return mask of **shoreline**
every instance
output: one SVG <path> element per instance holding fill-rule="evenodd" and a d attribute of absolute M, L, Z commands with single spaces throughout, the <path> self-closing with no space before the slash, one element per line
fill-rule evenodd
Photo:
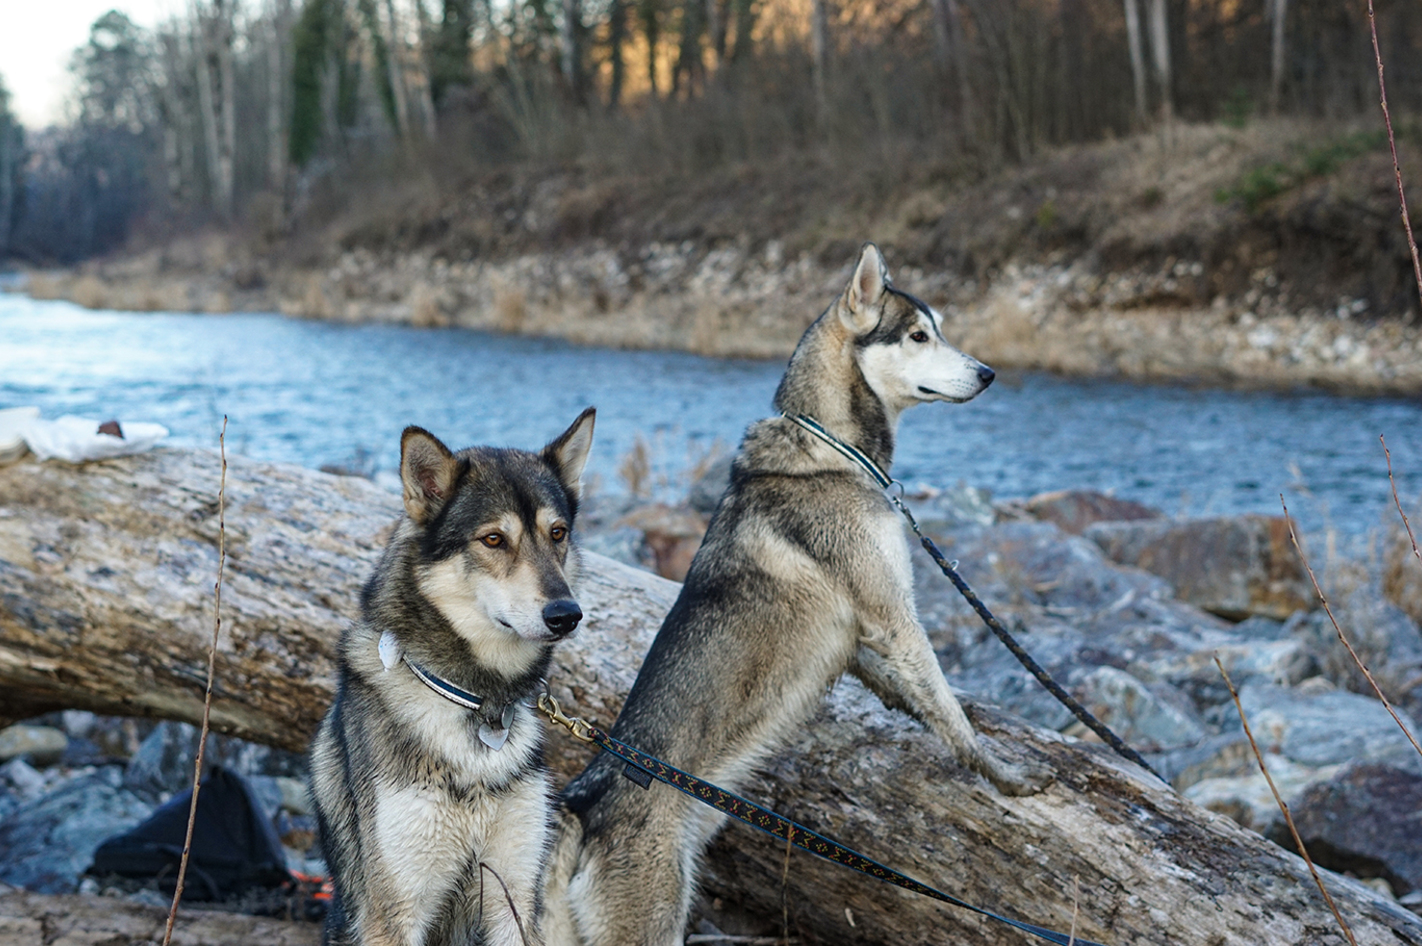
<path fill-rule="evenodd" d="M 782 359 L 847 280 L 850 266 L 826 267 L 805 253 L 787 262 L 773 242 L 758 253 L 734 248 L 707 251 L 688 245 L 651 244 L 635 255 L 596 245 L 566 252 L 457 263 L 419 253 L 382 257 L 363 251 L 347 252 L 331 268 L 276 268 L 262 262 L 208 273 L 174 270 L 159 251 L 66 270 L 27 271 L 19 291 L 37 300 L 64 300 L 92 309 L 199 312 L 266 311 L 322 321 L 464 328 L 563 340 L 586 346 L 684 351 L 714 357 Z M 1345 303 L 1332 313 L 1295 312 L 1260 292 L 1250 310 L 1218 299 L 1209 307 L 1169 304 L 1168 295 L 1191 276 L 1189 261 L 1172 261 L 1163 273 L 1094 274 L 1079 266 L 1009 266 L 985 288 L 967 293 L 949 277 L 900 266 L 895 281 L 943 310 L 949 340 L 996 368 L 1044 371 L 1067 377 L 1289 392 L 1315 390 L 1345 396 L 1412 396 L 1422 393 L 1422 328 L 1395 320 L 1361 323 Z"/>

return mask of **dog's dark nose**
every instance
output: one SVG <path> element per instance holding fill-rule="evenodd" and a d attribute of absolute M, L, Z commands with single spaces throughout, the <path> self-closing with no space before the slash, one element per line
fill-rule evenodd
<path fill-rule="evenodd" d="M 566 636 L 574 631 L 580 622 L 583 615 L 579 605 L 576 601 L 569 599 L 557 599 L 546 605 L 542 612 L 543 620 L 550 631 L 560 637 Z"/>
<path fill-rule="evenodd" d="M 992 369 L 985 365 L 979 365 L 976 372 L 978 377 L 982 383 L 984 387 L 992 383 L 995 377 L 995 373 Z"/>

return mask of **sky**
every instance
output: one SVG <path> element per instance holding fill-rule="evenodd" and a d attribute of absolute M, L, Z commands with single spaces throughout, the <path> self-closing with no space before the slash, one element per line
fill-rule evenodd
<path fill-rule="evenodd" d="M 61 122 L 64 116 L 64 103 L 70 87 L 67 66 L 73 50 L 87 42 L 89 26 L 101 15 L 111 9 L 118 8 L 141 26 L 151 27 L 181 9 L 184 0 L 0 0 L 3 24 L 0 30 L 0 77 L 11 94 L 11 108 L 27 128 L 36 129 Z"/>

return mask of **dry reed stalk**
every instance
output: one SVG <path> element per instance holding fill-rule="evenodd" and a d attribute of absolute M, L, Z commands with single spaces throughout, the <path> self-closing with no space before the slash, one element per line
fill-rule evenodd
<path fill-rule="evenodd" d="M 1381 56 L 1376 26 L 1373 0 L 1368 0 L 1367 7 L 1372 45 L 1374 50 L 1380 90 L 1380 104 L 1386 127 L 1400 203 L 1401 215 L 1410 251 L 1419 293 L 1419 302 L 1422 302 L 1422 265 L 1413 233 L 1402 181 L 1395 140 L 1387 99 L 1384 77 L 1384 68 Z"/>
<path fill-rule="evenodd" d="M 1390 452 L 1387 447 L 1384 436 L 1379 435 L 1385 454 L 1391 490 L 1395 505 L 1402 520 L 1415 556 L 1422 562 L 1422 552 L 1420 552 L 1408 518 L 1400 503 L 1391 465 Z"/>
<path fill-rule="evenodd" d="M 1227 686 L 1241 718 L 1242 725 L 1260 768 L 1283 815 L 1290 832 L 1318 888 L 1350 944 L 1357 946 L 1357 942 L 1324 884 L 1298 832 L 1286 802 L 1282 798 L 1267 768 L 1264 759 L 1250 728 L 1237 692 L 1216 652 L 1214 660 Z"/>
<path fill-rule="evenodd" d="M 1068 946 L 1075 946 L 1075 931 L 1079 916 L 1079 876 L 1073 876 L 1073 883 L 1074 890 L 1073 895 L 1073 914 L 1069 933 Z"/>
<path fill-rule="evenodd" d="M 184 890 L 185 876 L 190 856 L 206 741 L 209 731 L 212 694 L 215 671 L 215 653 L 219 636 L 222 581 L 225 563 L 225 480 L 227 469 L 225 454 L 225 433 L 228 419 L 225 414 L 219 438 L 221 469 L 218 501 L 219 523 L 219 560 L 215 588 L 214 621 L 208 656 L 207 678 L 200 737 L 196 753 L 192 794 L 183 850 L 181 855 L 174 896 L 166 922 L 162 946 L 170 945 L 179 904 Z"/>
<path fill-rule="evenodd" d="M 1309 576 L 1316 594 L 1335 630 L 1337 636 L 1349 654 L 1362 672 L 1375 693 L 1416 751 L 1422 756 L 1422 748 L 1402 721 L 1366 666 L 1356 652 L 1337 621 L 1296 536 L 1293 523 L 1282 494 L 1279 495 L 1292 542 Z"/>
<path fill-rule="evenodd" d="M 480 912 L 479 921 L 482 926 L 483 919 L 484 891 L 484 881 L 483 876 L 485 871 L 493 875 L 501 888 L 518 930 L 523 946 L 528 946 L 529 941 L 520 915 L 512 899 L 511 894 L 505 882 L 497 871 L 484 861 L 480 861 L 478 866 L 480 870 Z"/>

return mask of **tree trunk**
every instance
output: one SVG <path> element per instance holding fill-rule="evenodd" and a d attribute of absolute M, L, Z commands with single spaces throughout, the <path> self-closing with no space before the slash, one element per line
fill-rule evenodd
<path fill-rule="evenodd" d="M 822 128 L 827 124 L 829 113 L 828 98 L 830 31 L 829 21 L 830 15 L 828 7 L 831 0 L 812 0 L 811 15 L 811 44 L 813 81 L 818 119 Z"/>
<path fill-rule="evenodd" d="M 0 946 L 33 946 L 40 943 L 85 944 L 152 944 L 162 942 L 168 910 L 109 897 L 70 895 L 46 895 L 17 890 L 0 891 Z M 315 923 L 283 920 L 193 908 L 185 904 L 180 910 L 173 929 L 172 946 L 231 946 L 235 944 L 261 944 L 265 946 L 317 946 L 321 938 L 321 928 Z"/>
<path fill-rule="evenodd" d="M 408 95 L 405 80 L 406 45 L 404 36 L 393 0 L 384 0 L 389 33 L 388 71 L 395 108 L 398 135 L 403 139 L 409 138 L 410 130 Z"/>
<path fill-rule="evenodd" d="M 234 11 L 232 6 L 223 0 L 214 0 L 214 10 L 216 15 L 217 61 L 221 88 L 222 110 L 221 195 L 223 216 L 230 220 L 235 212 L 235 166 L 236 132 L 235 80 L 233 59 L 234 27 Z"/>
<path fill-rule="evenodd" d="M 581 0 L 562 0 L 562 21 L 559 34 L 561 70 L 572 100 L 576 104 L 582 105 L 584 90 L 581 47 L 582 17 Z"/>
<path fill-rule="evenodd" d="M 1284 76 L 1286 57 L 1286 24 L 1287 0 L 1268 0 L 1268 9 L 1272 22 L 1272 38 L 1271 77 L 1269 107 L 1271 114 L 1277 115 L 1280 110 L 1281 91 Z"/>
<path fill-rule="evenodd" d="M 1173 101 L 1171 64 L 1169 46 L 1168 20 L 1165 0 L 1149 0 L 1149 28 L 1153 60 L 1161 95 L 1161 119 L 1168 140 L 1171 133 L 1173 118 Z"/>
<path fill-rule="evenodd" d="M 1106 752 L 966 701 L 980 731 L 1006 754 L 1046 759 L 1058 775 L 1052 787 L 1032 798 L 1005 798 L 957 765 L 943 745 L 921 726 L 883 707 L 852 679 L 837 686 L 813 721 L 753 777 L 746 794 L 869 855 L 975 904 L 1065 932 L 1075 923 L 1076 935 L 1116 946 L 1163 943 L 1264 946 L 1342 942 L 1331 917 L 1299 859 L 1222 817 L 1205 811 Z M 218 460 L 212 452 L 165 451 L 80 466 L 28 460 L 0 470 L 0 712 L 12 718 L 64 707 L 195 720 L 200 717 L 216 564 Z M 331 697 L 333 645 L 400 509 L 399 499 L 362 480 L 234 458 L 229 464 L 226 514 L 228 559 L 213 711 L 216 729 L 292 749 L 303 749 Z M 717 897 L 779 932 L 784 889 L 793 934 L 814 942 L 1021 946 L 1023 935 L 797 852 L 786 863 L 784 846 L 741 825 L 729 825 L 712 848 L 704 883 L 712 913 Z M 570 712 L 610 724 L 677 585 L 590 554 L 578 597 L 588 617 L 576 638 L 557 649 L 551 687 Z M 1354 882 L 1324 872 L 1331 890 L 1360 944 L 1422 943 L 1422 919 Z M 588 748 L 553 730 L 547 756 L 559 779 L 567 779 L 589 760 Z"/>
<path fill-rule="evenodd" d="M 203 128 L 209 181 L 209 197 L 212 208 L 220 217 L 227 218 L 227 206 L 224 200 L 225 189 L 218 115 L 212 75 L 215 62 L 211 33 L 210 16 L 200 13 L 194 26 L 197 33 L 198 56 L 194 56 L 197 74 L 200 110 Z"/>
<path fill-rule="evenodd" d="M 288 151 L 288 144 L 285 132 L 286 126 L 285 91 L 287 86 L 284 47 L 291 28 L 290 0 L 273 0 L 269 10 L 267 46 L 267 70 L 268 74 L 267 105 L 268 187 L 279 194 L 284 194 Z"/>
<path fill-rule="evenodd" d="M 1124 9 L 1129 53 L 1132 70 L 1136 121 L 1139 126 L 1144 127 L 1147 121 L 1147 97 L 1146 78 L 1139 12 L 1138 0 L 1124 0 Z"/>

